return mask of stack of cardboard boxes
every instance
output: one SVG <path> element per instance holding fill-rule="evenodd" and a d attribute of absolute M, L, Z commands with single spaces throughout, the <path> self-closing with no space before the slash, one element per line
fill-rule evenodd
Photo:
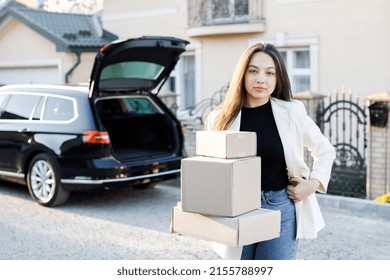
<path fill-rule="evenodd" d="M 210 131 L 197 131 L 196 136 L 196 156 L 183 159 L 181 165 L 181 203 L 174 207 L 172 221 L 173 231 L 180 234 L 215 242 L 226 245 L 236 247 L 279 237 L 280 231 L 280 211 L 274 211 L 260 208 L 261 204 L 261 159 L 256 154 L 256 134 L 252 132 Z"/>

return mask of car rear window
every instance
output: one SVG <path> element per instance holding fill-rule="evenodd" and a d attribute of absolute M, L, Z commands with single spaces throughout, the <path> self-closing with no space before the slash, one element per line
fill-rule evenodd
<path fill-rule="evenodd" d="M 131 61 L 127 62 L 123 62 L 109 65 L 103 69 L 100 78 L 100 80 L 116 79 L 121 78 L 141 79 L 148 80 L 156 80 L 164 69 L 164 66 L 157 64 L 149 62 L 135 61 Z"/>

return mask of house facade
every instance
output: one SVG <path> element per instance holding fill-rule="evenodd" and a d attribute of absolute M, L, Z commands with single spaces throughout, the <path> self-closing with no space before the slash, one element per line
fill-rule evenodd
<path fill-rule="evenodd" d="M 285 57 L 294 93 L 306 91 L 327 95 L 343 87 L 350 88 L 363 99 L 369 95 L 390 90 L 390 82 L 388 78 L 390 71 L 388 46 L 390 42 L 390 19 L 385 12 L 390 9 L 390 2 L 379 0 L 223 0 L 164 0 L 160 1 L 146 0 L 141 1 L 105 0 L 99 16 L 83 15 L 84 18 L 90 18 L 92 23 L 86 28 L 92 36 L 101 37 L 107 42 L 117 37 L 122 39 L 146 35 L 157 35 L 174 36 L 188 40 L 190 44 L 164 89 L 168 93 L 174 93 L 179 110 L 184 110 L 212 96 L 228 84 L 239 56 L 246 47 L 258 40 L 275 44 Z M 0 83 L 9 82 L 48 82 L 52 83 L 87 82 L 89 78 L 88 74 L 98 47 L 80 51 L 79 56 L 72 50 L 59 51 L 54 37 L 45 36 L 49 26 L 43 25 L 40 30 L 31 28 L 29 20 L 23 20 L 10 16 L 2 16 L 0 22 Z M 7 2 L 20 2 L 32 8 L 38 8 L 41 1 L 33 0 L 20 0 L 16 1 L 4 0 L 3 5 Z M 74 18 L 67 21 L 76 24 L 85 24 Z M 101 36 L 105 31 L 110 36 Z M 78 40 L 84 40 L 79 36 Z"/>
<path fill-rule="evenodd" d="M 103 29 L 100 19 L 94 15 L 59 13 L 52 13 L 27 7 L 14 1 L 5 1 L 0 4 L 0 84 L 15 84 L 30 83 L 59 84 L 88 82 L 95 56 L 99 48 L 117 38 L 117 36 Z"/>
<path fill-rule="evenodd" d="M 306 90 L 326 95 L 341 87 L 350 87 L 363 98 L 369 94 L 390 90 L 390 66 L 388 62 L 390 58 L 390 17 L 384 12 L 390 10 L 390 2 L 379 0 L 251 0 L 167 0 L 161 1 L 145 0 L 141 1 L 105 0 L 102 15 L 102 20 L 105 27 L 122 38 L 146 35 L 162 35 L 175 36 L 191 41 L 188 49 L 177 68 L 173 78 L 167 89 L 178 94 L 179 109 L 184 109 L 211 96 L 229 82 L 239 55 L 253 42 L 262 41 L 273 43 L 283 52 L 289 72 L 294 94 Z"/>

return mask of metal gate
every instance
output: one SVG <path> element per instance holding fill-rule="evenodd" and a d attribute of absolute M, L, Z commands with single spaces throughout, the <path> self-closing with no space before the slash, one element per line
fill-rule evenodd
<path fill-rule="evenodd" d="M 325 136 L 327 136 L 336 149 L 336 159 L 333 166 L 331 178 L 328 188 L 328 194 L 338 195 L 351 197 L 366 198 L 366 172 L 365 153 L 367 145 L 366 132 L 366 113 L 365 106 L 359 104 L 359 97 L 351 92 L 346 93 L 344 90 L 340 94 L 337 90 L 335 93 L 322 101 L 317 108 L 317 123 Z"/>

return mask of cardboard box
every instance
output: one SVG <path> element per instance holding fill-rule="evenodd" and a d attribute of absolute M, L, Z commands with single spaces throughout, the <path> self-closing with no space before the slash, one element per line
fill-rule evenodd
<path fill-rule="evenodd" d="M 196 155 L 212 157 L 223 158 L 230 158 L 249 157 L 257 155 L 257 138 L 255 132 L 231 131 L 196 131 Z"/>
<path fill-rule="evenodd" d="M 254 243 L 279 237 L 280 233 L 281 216 L 280 211 L 269 210 L 260 208 L 245 214 L 232 218 L 202 215 L 196 213 L 184 212 L 180 206 L 175 206 L 172 211 L 172 220 L 173 232 L 187 236 L 215 242 L 230 246 L 240 246 Z"/>
<path fill-rule="evenodd" d="M 183 210 L 189 212 L 194 212 L 202 214 L 220 216 L 234 217 L 261 207 L 261 162 L 260 157 L 253 157 L 230 159 L 223 159 L 208 157 L 196 156 L 183 159 L 181 162 L 181 199 Z"/>

